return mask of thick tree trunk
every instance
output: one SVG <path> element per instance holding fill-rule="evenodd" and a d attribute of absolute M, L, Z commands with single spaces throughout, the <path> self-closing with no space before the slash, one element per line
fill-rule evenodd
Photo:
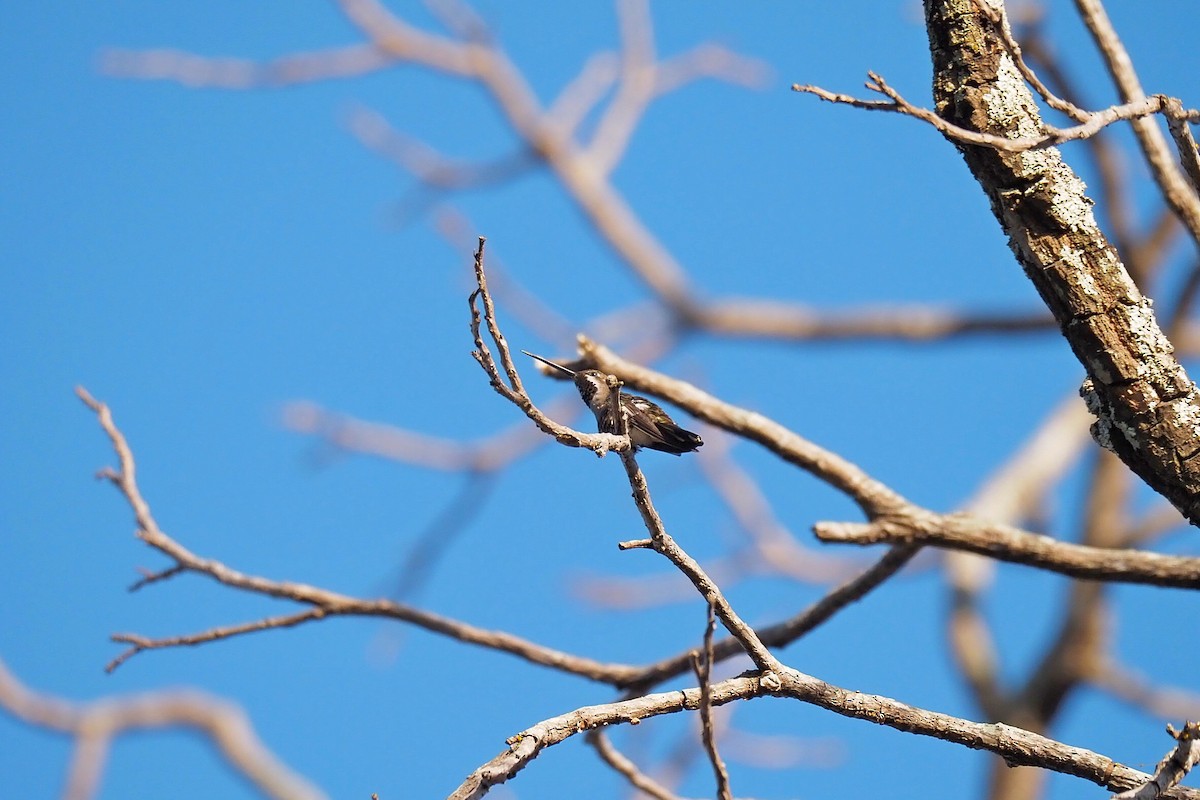
<path fill-rule="evenodd" d="M 1156 323 L 1150 300 L 1142 296 L 1113 248 L 1098 227 L 1084 185 L 1053 147 L 1013 155 L 985 147 L 958 145 L 966 163 L 983 188 L 1020 264 L 1057 320 L 1063 334 L 1089 376 L 1081 392 L 1097 419 L 1091 429 L 1097 442 L 1114 453 L 1150 486 L 1170 500 L 1194 525 L 1200 522 L 1200 448 L 1200 395 L 1173 355 L 1173 348 Z M 924 0 L 934 72 L 933 91 L 938 114 L 959 126 L 1012 138 L 1042 134 L 1039 110 L 994 27 L 971 0 Z"/>

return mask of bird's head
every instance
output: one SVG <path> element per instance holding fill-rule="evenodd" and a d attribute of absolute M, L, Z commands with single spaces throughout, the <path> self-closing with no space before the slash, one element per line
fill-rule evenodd
<path fill-rule="evenodd" d="M 573 380 L 582 398 L 587 405 L 594 410 L 602 408 L 609 402 L 610 392 L 605 373 L 595 370 L 582 370 L 575 374 Z"/>

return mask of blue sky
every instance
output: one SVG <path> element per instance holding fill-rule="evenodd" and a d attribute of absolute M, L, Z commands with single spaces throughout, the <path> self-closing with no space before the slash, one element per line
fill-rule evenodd
<path fill-rule="evenodd" d="M 10 10 L 0 35 L 7 145 L 0 150 L 0 245 L 9 265 L 0 275 L 0 443 L 0 606 L 0 657 L 30 688 L 77 700 L 189 685 L 242 703 L 268 746 L 333 797 L 439 797 L 503 746 L 504 737 L 552 714 L 613 699 L 610 689 L 375 621 L 339 620 L 194 648 L 143 654 L 106 676 L 115 631 L 167 636 L 283 612 L 284 606 L 186 577 L 128 594 L 136 569 L 165 564 L 133 537 L 129 508 L 92 474 L 113 457 L 94 419 L 71 393 L 81 383 L 110 405 L 137 455 L 143 490 L 163 528 L 193 550 L 240 570 L 366 596 L 384 593 L 409 547 L 459 494 L 463 478 L 364 457 L 318 460 L 313 442 L 281 425 L 281 408 L 295 399 L 444 437 L 479 438 L 521 419 L 493 392 L 469 355 L 467 246 L 447 244 L 423 215 L 400 215 L 412 181 L 349 135 L 347 114 L 365 106 L 455 158 L 489 158 L 511 152 L 514 140 L 477 89 L 415 68 L 280 90 L 234 92 L 107 78 L 96 67 L 104 49 L 171 47 L 201 54 L 264 58 L 357 41 L 331 4 L 277 2 L 24 4 Z M 660 53 L 713 39 L 769 64 L 773 76 L 761 92 L 702 82 L 661 100 L 644 119 L 614 181 L 643 220 L 686 267 L 702 295 L 775 297 L 832 309 L 903 302 L 1022 312 L 1038 306 L 975 185 L 951 146 L 916 121 L 837 108 L 788 91 L 794 81 L 855 93 L 871 68 L 915 102 L 928 102 L 929 57 L 916 3 L 728 4 L 705 2 L 654 5 Z M 953 509 L 1082 378 L 1063 341 L 1047 333 L 1005 343 L 782 345 L 691 338 L 659 366 L 791 426 L 932 509 Z M 593 657 L 646 662 L 694 645 L 704 618 L 696 600 L 629 613 L 597 609 L 578 598 L 585 579 L 664 574 L 650 553 L 615 550 L 639 528 L 617 461 L 548 446 L 502 473 L 478 517 L 453 539 L 418 600 L 429 609 Z M 898 580 L 783 654 L 791 665 L 838 684 L 977 719 L 944 653 L 942 578 L 929 570 Z M 513 276 L 575 325 L 646 297 L 544 171 L 451 199 Z M 835 762 L 774 771 L 733 763 L 735 792 L 760 797 L 828 797 L 852 774 L 865 793 L 962 797 L 986 774 L 984 757 L 791 704 L 759 701 L 737 711 L 737 726 L 833 748 Z M 617 41 L 612 7 L 489 2 L 478 6 L 544 102 L 572 78 L 588 55 Z M 190 735 L 130 736 L 114 748 L 100 797 L 255 797 Z M 1181 0 L 1110 9 L 1149 91 L 1195 95 L 1197 6 Z M 722 553 L 735 528 L 690 461 L 649 454 L 643 461 L 669 528 L 701 559 Z M 989 610 L 1014 678 L 1041 652 L 1067 582 L 1001 566 Z M 1149 768 L 1164 750 L 1161 723 L 1096 693 L 1077 694 L 1055 736 Z M 815 520 L 857 518 L 847 501 L 744 444 L 734 454 L 762 484 L 780 517 L 806 544 Z M 70 752 L 64 739 L 0 718 L 0 769 L 11 797 L 55 796 Z M 611 797 L 619 784 L 575 741 L 546 753 L 497 797 L 562 797 L 577 774 Z M 1122 587 L 1115 636 L 1123 654 L 1153 651 L 1184 594 Z M 734 586 L 729 597 L 752 623 L 774 620 L 819 597 L 822 588 L 768 578 Z M 1112 98 L 1068 3 L 1049 3 L 1049 32 L 1097 104 Z M 1185 638 L 1167 660 L 1137 662 L 1153 678 L 1193 688 L 1194 642 Z M 621 742 L 660 757 L 686 729 L 668 720 Z M 562 353 L 511 319 L 504 330 L 521 348 Z M 1072 779 L 1055 779 L 1056 797 L 1096 792 Z M 560 391 L 529 370 L 528 383 L 539 401 Z M 710 777 L 702 770 L 682 791 L 706 795 Z M 1071 520 L 1073 495 L 1064 492 L 1057 518 Z M 1176 536 L 1168 547 L 1195 555 L 1193 541 Z M 418 3 L 393 6 L 428 25 Z M 1066 154 L 1088 176 L 1078 147 Z"/>

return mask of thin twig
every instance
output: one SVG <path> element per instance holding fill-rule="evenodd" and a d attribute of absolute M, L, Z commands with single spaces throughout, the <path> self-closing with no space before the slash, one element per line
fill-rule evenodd
<path fill-rule="evenodd" d="M 656 800 L 681 800 L 678 796 L 639 769 L 636 764 L 613 746 L 603 729 L 595 729 L 588 732 L 585 739 L 596 751 L 600 758 L 628 781 L 632 787 Z"/>
<path fill-rule="evenodd" d="M 845 582 L 793 617 L 756 630 L 758 637 L 768 647 L 783 648 L 830 620 L 837 613 L 860 599 L 898 573 L 921 548 L 914 546 L 895 546 L 886 552 L 877 562 L 857 576 Z M 690 651 L 647 665 L 634 680 L 620 687 L 631 693 L 645 691 L 661 682 L 685 673 L 690 667 Z M 743 652 L 739 643 L 733 637 L 714 642 L 714 660 L 720 662 Z"/>
<path fill-rule="evenodd" d="M 599 434 L 605 437 L 606 449 L 615 449 L 619 454 L 632 490 L 634 499 L 655 551 L 665 556 L 688 578 L 708 603 L 714 607 L 718 618 L 762 670 L 778 669 L 780 665 L 750 627 L 737 614 L 717 586 L 694 559 L 683 550 L 668 533 L 654 505 L 628 436 L 624 434 Z M 470 297 L 472 316 L 471 326 L 476 349 L 474 355 L 487 374 L 494 389 L 525 412 L 540 428 L 565 444 L 580 446 L 591 437 L 558 426 L 538 411 L 523 389 L 495 314 L 494 304 L 488 289 L 484 265 L 484 240 L 481 236 L 475 258 L 477 287 Z M 478 297 L 483 307 L 482 322 L 498 350 L 508 376 L 507 385 L 502 379 L 480 331 L 481 319 L 475 304 Z M 620 430 L 625 429 L 625 412 L 620 400 L 620 383 L 609 375 L 610 401 L 615 404 L 612 413 Z"/>
<path fill-rule="evenodd" d="M 1160 129 L 1153 120 L 1133 118 L 1132 127 L 1147 163 L 1164 199 L 1188 230 L 1194 242 L 1200 245 L 1200 199 L 1176 165 Z M 1075 0 L 1075 4 L 1105 62 L 1119 95 L 1126 104 L 1131 105 L 1147 99 L 1128 53 L 1116 32 L 1100 0 Z M 1181 120 L 1186 118 L 1197 122 L 1196 113 L 1190 111 L 1183 115 L 1172 115 Z M 1161 98 L 1164 109 L 1167 98 Z"/>
<path fill-rule="evenodd" d="M 1144 785 L 1113 796 L 1110 800 L 1156 800 L 1164 795 L 1167 790 L 1177 785 L 1200 760 L 1200 722 L 1187 722 L 1181 730 L 1176 731 L 1172 725 L 1167 725 L 1167 733 L 1176 740 L 1176 745 L 1158 764 L 1153 778 Z"/>
<path fill-rule="evenodd" d="M 707 609 L 707 617 L 703 640 L 703 649 L 699 652 L 694 652 L 692 658 L 694 671 L 697 677 L 700 691 L 700 706 L 699 711 L 702 741 L 713 770 L 717 787 L 717 796 L 719 800 L 732 800 L 728 771 L 719 753 L 714 732 L 710 686 L 711 670 L 713 659 L 713 634 L 715 627 L 714 607 L 710 604 Z"/>
<path fill-rule="evenodd" d="M 115 634 L 110 637 L 112 642 L 131 645 L 105 666 L 105 671 L 110 673 L 134 656 L 146 650 L 161 649 L 183 646 L 193 646 L 265 630 L 292 627 L 328 616 L 322 608 L 314 608 L 305 611 L 283 616 L 265 618 L 242 624 L 213 628 L 199 633 L 158 639 L 154 639 L 136 634 Z"/>
<path fill-rule="evenodd" d="M 778 670 L 781 665 L 759 638 L 755 631 L 741 619 L 719 588 L 692 557 L 685 552 L 667 532 L 663 523 L 654 506 L 643 474 L 632 451 L 619 453 L 633 492 L 634 501 L 650 534 L 653 549 L 665 557 L 680 570 L 713 608 L 723 625 L 745 650 L 757 666 L 764 671 Z"/>
<path fill-rule="evenodd" d="M 309 605 L 311 609 L 294 614 L 237 625 L 216 627 L 199 633 L 158 639 L 125 634 L 121 640 L 134 645 L 109 665 L 114 668 L 135 654 L 146 650 L 199 644 L 259 630 L 295 625 L 329 616 L 362 616 L 394 619 L 461 641 L 506 652 L 534 663 L 618 686 L 640 676 L 644 671 L 631 665 L 609 664 L 555 650 L 501 631 L 490 631 L 404 604 L 384 599 L 359 599 L 309 585 L 269 579 L 239 572 L 218 561 L 197 556 L 160 529 L 136 484 L 136 466 L 132 452 L 106 405 L 96 400 L 80 386 L 76 393 L 95 412 L 102 427 L 108 435 L 118 456 L 121 469 L 105 471 L 104 476 L 118 487 L 134 511 L 138 526 L 138 537 L 173 560 L 177 566 L 168 572 L 188 571 L 207 576 L 230 587 Z"/>
<path fill-rule="evenodd" d="M 632 450 L 632 444 L 627 436 L 619 436 L 606 433 L 586 434 L 556 423 L 537 408 L 525 391 L 518 375 L 507 344 L 500 332 L 495 316 L 495 308 L 488 288 L 484 267 L 485 237 L 479 237 L 475 258 L 475 273 L 477 288 L 471 294 L 468 301 L 471 312 L 471 328 L 475 349 L 472 354 L 488 376 L 493 389 L 522 410 L 542 431 L 551 435 L 558 441 L 569 446 L 590 448 L 600 457 L 610 451 L 621 452 Z M 501 362 L 507 381 L 503 376 L 481 334 L 482 324 L 486 324 L 490 337 L 500 353 Z M 483 313 L 476 307 L 477 299 L 482 299 Z"/>
<path fill-rule="evenodd" d="M 1197 149 L 1197 143 L 1193 136 L 1181 102 L 1175 98 L 1169 98 L 1167 102 L 1166 115 L 1168 127 L 1176 144 L 1181 164 L 1195 191 L 1200 191 L 1200 154 Z"/>
<path fill-rule="evenodd" d="M 1067 128 L 1059 128 L 1043 123 L 1044 133 L 1036 136 L 1009 137 L 970 130 L 947 121 L 932 111 L 912 104 L 893 88 L 877 73 L 869 72 L 868 88 L 885 96 L 888 100 L 862 100 L 852 96 L 828 91 L 818 86 L 795 84 L 791 87 L 793 91 L 814 95 L 823 100 L 837 104 L 842 104 L 865 110 L 894 112 L 912 117 L 927 123 L 949 138 L 962 143 L 989 147 L 1004 152 L 1017 153 L 1054 146 L 1066 142 L 1090 138 L 1109 125 L 1122 121 L 1136 121 L 1166 111 L 1167 97 L 1160 95 L 1139 98 L 1092 113 L 1087 122 Z M 1185 119 L 1200 120 L 1200 110 L 1186 110 L 1181 113 Z"/>
<path fill-rule="evenodd" d="M 1025 79 L 1051 107 L 1066 114 L 1079 123 L 1086 123 L 1092 115 L 1068 100 L 1057 96 L 1043 83 L 1032 68 L 1025 62 L 1020 44 L 1013 36 L 1004 4 L 993 5 L 987 0 L 974 0 L 976 7 L 995 24 L 997 32 L 1021 74 Z"/>
<path fill-rule="evenodd" d="M 1094 182 L 1097 195 L 1097 211 L 1106 217 L 1111 235 L 1118 252 L 1124 256 L 1126 265 L 1141 285 L 1152 263 L 1160 260 L 1164 251 L 1145 250 L 1135 244 L 1139 237 L 1135 233 L 1135 216 L 1125 160 L 1111 137 L 1097 135 L 1086 140 L 1087 150 L 1094 162 L 1098 179 Z M 1040 24 L 1027 25 L 1022 37 L 1025 52 L 1038 62 L 1060 94 L 1077 105 L 1083 106 L 1082 95 L 1064 66 L 1043 39 Z M 1168 210 L 1166 215 L 1174 222 L 1175 218 Z"/>

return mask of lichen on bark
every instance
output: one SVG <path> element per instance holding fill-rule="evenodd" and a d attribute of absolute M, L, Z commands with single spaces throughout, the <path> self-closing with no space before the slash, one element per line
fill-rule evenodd
<path fill-rule="evenodd" d="M 1080 391 L 1096 419 L 1091 432 L 1098 443 L 1116 454 L 1151 487 L 1171 501 L 1194 525 L 1200 522 L 1200 400 L 1196 388 L 1174 356 L 1174 349 L 1157 324 L 1151 300 L 1143 296 L 1095 219 L 1085 185 L 1053 146 L 1019 153 L 1005 153 L 992 148 L 956 143 L 973 175 L 984 190 L 1022 268 L 1057 321 L 1067 342 L 1089 376 Z M 925 10 L 934 69 L 933 92 L 938 114 L 952 123 L 976 131 L 1012 138 L 1038 136 L 1044 131 L 1038 107 L 995 28 L 971 0 L 925 0 Z"/>

